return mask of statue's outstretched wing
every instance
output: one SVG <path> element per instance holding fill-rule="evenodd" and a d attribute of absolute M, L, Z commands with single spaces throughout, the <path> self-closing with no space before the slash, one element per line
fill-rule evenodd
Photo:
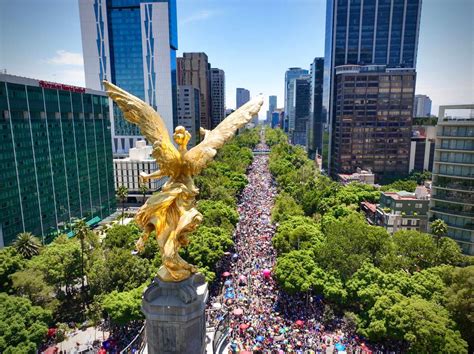
<path fill-rule="evenodd" d="M 246 103 L 226 118 L 212 131 L 205 131 L 205 138 L 201 143 L 190 150 L 185 154 L 184 158 L 191 170 L 191 175 L 196 175 L 212 161 L 217 152 L 217 149 L 221 148 L 224 144 L 226 142 L 232 138 L 237 130 L 242 127 L 250 121 L 254 115 L 258 113 L 263 103 L 263 96 L 257 96 L 257 97 Z"/>
<path fill-rule="evenodd" d="M 166 127 L 160 115 L 150 106 L 142 100 L 120 88 L 107 81 L 103 81 L 108 95 L 119 107 L 122 111 L 126 120 L 137 125 L 144 136 L 153 146 L 153 151 L 152 155 L 156 160 L 161 170 L 168 175 L 174 170 L 172 166 L 179 162 L 181 156 L 171 141 Z"/>

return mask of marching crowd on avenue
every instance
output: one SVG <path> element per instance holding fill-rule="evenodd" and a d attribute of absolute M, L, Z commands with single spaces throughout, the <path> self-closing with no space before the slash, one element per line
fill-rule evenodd
<path fill-rule="evenodd" d="M 228 254 L 221 267 L 220 282 L 220 291 L 210 298 L 208 305 L 208 320 L 210 326 L 217 326 L 219 322 L 225 321 L 229 335 L 228 353 L 335 353 L 339 352 L 358 353 L 368 353 L 372 352 L 356 336 L 342 332 L 343 324 L 341 319 L 335 318 L 326 328 L 323 324 L 324 299 L 317 297 L 309 297 L 302 295 L 290 296 L 281 291 L 272 277 L 272 269 L 276 260 L 276 253 L 272 246 L 271 240 L 276 228 L 271 222 L 271 211 L 277 191 L 268 167 L 268 155 L 256 155 L 248 171 L 248 184 L 241 194 L 238 207 L 240 217 L 234 233 L 234 254 Z M 255 150 L 268 150 L 267 145 L 259 144 Z"/>

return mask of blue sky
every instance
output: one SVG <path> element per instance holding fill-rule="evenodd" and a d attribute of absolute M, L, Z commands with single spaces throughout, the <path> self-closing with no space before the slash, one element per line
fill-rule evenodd
<path fill-rule="evenodd" d="M 325 0 L 178 0 L 178 17 L 179 55 L 184 51 L 206 51 L 212 65 L 226 71 L 226 95 L 227 107 L 235 107 L 235 87 L 247 87 L 253 95 L 262 92 L 265 96 L 277 94 L 279 107 L 283 105 L 284 72 L 289 67 L 308 67 L 314 57 L 324 55 Z M 0 0 L 0 69 L 7 69 L 8 73 L 84 86 L 78 0 Z M 433 101 L 432 113 L 437 114 L 438 104 L 474 103 L 474 0 L 423 0 L 417 67 L 418 75 L 416 93 L 429 95 Z"/>

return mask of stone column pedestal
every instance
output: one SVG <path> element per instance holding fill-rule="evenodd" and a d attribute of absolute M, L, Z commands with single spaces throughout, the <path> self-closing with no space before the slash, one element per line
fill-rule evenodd
<path fill-rule="evenodd" d="M 164 282 L 156 278 L 143 294 L 142 309 L 146 319 L 146 327 L 147 349 L 148 354 L 203 354 L 206 346 L 206 326 L 205 307 L 208 296 L 208 287 L 203 274 L 195 274 L 186 280 L 179 282 Z"/>

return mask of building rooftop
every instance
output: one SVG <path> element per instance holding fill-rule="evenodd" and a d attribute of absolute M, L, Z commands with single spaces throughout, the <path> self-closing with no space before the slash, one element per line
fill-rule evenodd
<path fill-rule="evenodd" d="M 390 196 L 395 200 L 424 200 L 429 199 L 430 195 L 429 189 L 424 186 L 418 186 L 414 192 L 401 191 L 397 192 L 386 192 L 382 193 L 386 196 Z"/>
<path fill-rule="evenodd" d="M 80 93 L 86 93 L 105 96 L 107 94 L 103 91 L 101 91 L 67 84 L 47 81 L 15 75 L 4 73 L 0 73 L 0 81 L 2 81 L 17 84 L 41 87 L 49 89 L 55 89 L 59 90 L 75 92 Z"/>

